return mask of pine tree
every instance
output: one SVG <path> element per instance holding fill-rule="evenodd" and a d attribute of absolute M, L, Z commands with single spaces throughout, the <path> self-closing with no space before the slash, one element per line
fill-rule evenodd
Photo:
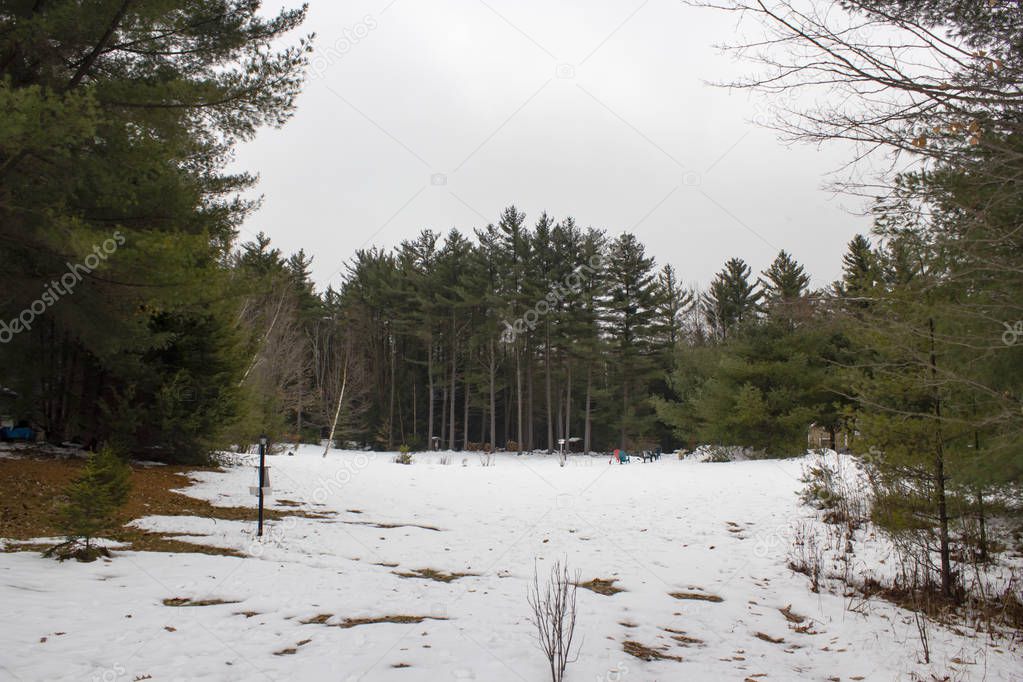
<path fill-rule="evenodd" d="M 862 235 L 857 234 L 849 243 L 847 249 L 842 259 L 842 277 L 833 287 L 836 295 L 845 301 L 846 306 L 861 309 L 867 307 L 869 301 L 863 300 L 872 293 L 879 280 L 880 276 L 878 269 L 877 257 L 868 239 Z"/>
<path fill-rule="evenodd" d="M 662 300 L 659 306 L 660 325 L 666 348 L 672 354 L 682 338 L 684 318 L 696 303 L 696 298 L 693 291 L 682 286 L 678 279 L 677 273 L 671 264 L 664 264 L 658 276 L 658 285 L 661 291 Z"/>
<path fill-rule="evenodd" d="M 812 303 L 808 296 L 807 290 L 810 279 L 802 265 L 795 261 L 786 251 L 782 250 L 768 269 L 762 273 L 760 284 L 764 293 L 764 309 L 770 318 L 777 321 L 783 321 L 792 327 L 810 319 L 813 314 Z"/>
<path fill-rule="evenodd" d="M 603 311 L 602 297 L 607 288 L 607 237 L 602 231 L 590 228 L 583 233 L 580 249 L 582 264 L 580 268 L 579 301 L 573 309 L 572 334 L 575 349 L 585 367 L 586 385 L 583 406 L 583 452 L 590 453 L 593 448 L 593 418 L 595 403 L 599 396 L 607 393 L 599 390 L 599 380 L 606 365 L 602 360 L 606 355 L 609 340 L 602 335 L 601 322 Z"/>
<path fill-rule="evenodd" d="M 733 258 L 726 262 L 725 266 L 716 276 L 703 296 L 701 302 L 707 321 L 719 339 L 725 339 L 740 325 L 755 320 L 760 308 L 760 303 L 763 293 L 754 282 L 750 281 L 751 269 L 741 258 Z"/>
<path fill-rule="evenodd" d="M 796 262 L 786 251 L 782 250 L 767 270 L 763 272 L 761 283 L 765 300 L 768 306 L 793 302 L 805 295 L 811 278 L 805 272 L 803 266 Z"/>
<path fill-rule="evenodd" d="M 510 339 L 506 336 L 514 361 L 509 365 L 515 376 L 508 384 L 514 388 L 515 416 L 515 442 L 518 453 L 522 451 L 526 433 L 524 419 L 523 364 L 528 373 L 530 359 L 529 350 L 532 346 L 532 331 L 527 324 L 519 325 L 530 306 L 527 279 L 530 257 L 531 241 L 528 229 L 524 228 L 526 216 L 513 205 L 502 211 L 498 224 L 501 235 L 501 250 L 504 269 L 506 273 L 501 291 L 507 307 L 507 320 L 522 327 L 522 334 L 517 327 Z"/>
<path fill-rule="evenodd" d="M 83 561 L 91 561 L 101 554 L 106 555 L 105 549 L 94 547 L 91 542 L 99 535 L 116 527 L 115 514 L 126 503 L 130 489 L 130 468 L 115 451 L 109 448 L 104 448 L 89 457 L 81 474 L 63 491 L 68 500 L 58 508 L 57 524 L 67 535 L 67 541 L 47 551 L 47 555 L 54 555 L 62 560 L 73 557 Z"/>
<path fill-rule="evenodd" d="M 615 375 L 621 411 L 611 419 L 618 427 L 618 441 L 621 448 L 631 447 L 652 435 L 654 416 L 647 401 L 648 382 L 660 372 L 654 352 L 658 308 L 661 304 L 654 258 L 646 256 L 644 246 L 631 233 L 624 233 L 609 245 L 606 269 L 605 331 L 610 337 L 610 350 L 617 364 Z"/>

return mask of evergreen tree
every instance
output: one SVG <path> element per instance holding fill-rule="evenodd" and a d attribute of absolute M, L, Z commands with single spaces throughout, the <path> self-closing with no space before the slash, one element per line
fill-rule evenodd
<path fill-rule="evenodd" d="M 52 301 L 43 318 L 22 325 L 28 328 L 0 347 L 0 364 L 19 367 L 8 383 L 34 404 L 31 416 L 55 440 L 76 437 L 100 441 L 132 432 L 144 438 L 162 418 L 158 412 L 190 367 L 167 368 L 170 348 L 197 345 L 223 353 L 214 364 L 236 370 L 199 378 L 227 401 L 244 365 L 231 356 L 241 346 L 233 339 L 238 300 L 227 269 L 237 226 L 254 204 L 238 198 L 255 178 L 225 171 L 234 143 L 252 137 L 260 126 L 281 124 L 289 115 L 302 80 L 308 42 L 284 48 L 281 41 L 304 20 L 305 8 L 265 15 L 257 2 L 236 3 L 196 0 L 173 4 L 145 1 L 100 0 L 88 3 L 7 3 L 0 15 L 0 192 L 0 240 L 5 244 L 5 266 L 0 274 L 0 318 L 8 323 L 42 295 Z M 215 423 L 222 414 L 240 409 L 240 402 L 221 410 L 209 402 L 178 400 L 176 432 Z M 121 425 L 121 412 L 146 415 L 145 424 Z M 136 440 L 130 444 L 135 451 L 153 445 L 176 451 L 174 444 Z M 178 451 L 174 457 L 201 460 L 205 451 Z M 194 338 L 215 328 L 224 343 Z M 166 325 L 168 318 L 199 320 L 198 331 L 190 323 Z M 191 441 L 217 435 L 192 432 Z"/>
<path fill-rule="evenodd" d="M 701 302 L 707 321 L 719 339 L 725 339 L 740 325 L 755 320 L 760 308 L 760 301 L 764 293 L 758 289 L 757 283 L 750 281 L 751 268 L 741 259 L 735 258 L 729 260 L 711 283 Z"/>
<path fill-rule="evenodd" d="M 682 339 L 684 322 L 684 318 L 696 303 L 696 297 L 693 291 L 682 286 L 678 279 L 677 273 L 671 264 L 664 264 L 658 276 L 658 285 L 661 291 L 662 300 L 659 307 L 660 325 L 664 340 L 664 344 L 671 354 Z"/>
<path fill-rule="evenodd" d="M 606 272 L 605 331 L 610 338 L 610 351 L 617 364 L 615 373 L 621 410 L 611 422 L 618 425 L 619 446 L 623 448 L 631 447 L 652 436 L 654 416 L 647 400 L 648 381 L 661 373 L 655 355 L 657 314 L 661 301 L 654 258 L 646 256 L 644 246 L 630 233 L 624 233 L 610 244 L 607 257 Z"/>
<path fill-rule="evenodd" d="M 47 551 L 47 555 L 55 555 L 62 560 L 73 557 L 83 561 L 92 561 L 105 550 L 92 546 L 92 541 L 100 534 L 115 527 L 115 513 L 126 503 L 130 489 L 130 468 L 115 451 L 109 448 L 104 448 L 89 457 L 81 473 L 64 491 L 67 501 L 60 506 L 57 513 L 57 524 L 67 535 L 67 541 Z"/>
<path fill-rule="evenodd" d="M 786 251 L 782 250 L 767 270 L 762 273 L 761 285 L 767 306 L 790 303 L 803 297 L 806 293 L 810 278 L 805 272 L 803 266 L 796 262 Z"/>
<path fill-rule="evenodd" d="M 841 385 L 835 360 L 846 359 L 842 352 L 842 339 L 818 319 L 815 324 L 793 327 L 784 320 L 771 320 L 755 325 L 748 325 L 719 347 L 704 351 L 695 372 L 685 363 L 677 370 L 673 385 L 683 403 L 662 402 L 659 409 L 662 419 L 674 427 L 679 437 L 694 436 L 705 442 L 755 448 L 771 456 L 795 456 L 805 452 L 807 427 L 814 422 L 835 429 L 840 419 L 839 398 L 834 392 Z M 689 414 L 679 413 L 683 407 Z"/>
<path fill-rule="evenodd" d="M 786 252 L 782 250 L 768 269 L 763 272 L 760 284 L 764 293 L 764 307 L 771 320 L 782 321 L 793 326 L 809 320 L 813 314 L 812 303 L 808 296 L 807 288 L 810 280 L 803 267 Z"/>

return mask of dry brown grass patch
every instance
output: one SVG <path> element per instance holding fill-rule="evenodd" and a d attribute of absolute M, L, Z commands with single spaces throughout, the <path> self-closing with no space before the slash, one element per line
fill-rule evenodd
<path fill-rule="evenodd" d="M 362 618 L 347 618 L 334 626 L 344 629 L 367 625 L 386 623 L 399 624 L 418 624 L 428 620 L 448 620 L 442 617 L 422 616 L 394 615 L 389 616 Z"/>
<path fill-rule="evenodd" d="M 334 616 L 331 614 L 319 614 L 310 618 L 298 621 L 302 624 L 326 624 L 329 619 Z"/>
<path fill-rule="evenodd" d="M 626 590 L 613 586 L 617 579 L 603 579 L 595 578 L 587 582 L 574 583 L 578 586 L 599 594 L 607 596 L 612 596 Z"/>
<path fill-rule="evenodd" d="M 623 644 L 623 649 L 627 654 L 645 661 L 665 660 L 682 661 L 682 657 L 664 653 L 663 649 L 655 649 L 634 641 L 626 640 Z"/>
<path fill-rule="evenodd" d="M 719 596 L 705 593 L 689 592 L 680 592 L 682 591 L 669 593 L 670 596 L 679 600 L 697 600 L 718 603 L 723 602 L 723 598 Z"/>
<path fill-rule="evenodd" d="M 233 601 L 220 599 L 194 600 L 190 598 L 167 598 L 162 601 L 163 605 L 171 607 L 195 607 L 228 604 L 235 604 L 240 602 L 236 600 Z"/>
<path fill-rule="evenodd" d="M 806 620 L 806 617 L 792 611 L 790 604 L 784 608 L 778 610 L 789 623 L 800 624 Z"/>
<path fill-rule="evenodd" d="M 395 523 L 381 522 L 359 521 L 344 521 L 344 523 L 351 525 L 361 525 L 384 529 L 409 528 L 416 528 L 438 532 L 442 529 L 432 526 L 410 523 Z"/>
<path fill-rule="evenodd" d="M 683 631 L 677 630 L 670 628 L 661 628 L 670 634 L 672 639 L 682 646 L 699 645 L 705 644 L 703 640 L 688 635 Z"/>
<path fill-rule="evenodd" d="M 478 576 L 479 574 L 454 572 L 448 573 L 429 568 L 424 569 L 414 569 L 410 572 L 392 572 L 396 575 L 403 578 L 422 579 L 432 580 L 438 582 L 449 583 L 464 577 Z"/>

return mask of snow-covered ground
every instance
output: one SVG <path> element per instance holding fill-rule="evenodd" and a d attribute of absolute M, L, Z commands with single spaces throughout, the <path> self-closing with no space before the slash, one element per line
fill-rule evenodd
<path fill-rule="evenodd" d="M 148 517 L 137 523 L 147 529 L 185 533 L 181 539 L 240 550 L 247 557 L 121 552 L 111 561 L 57 563 L 30 552 L 0 554 L 0 680 L 480 680 L 549 680 L 525 597 L 536 565 L 544 576 L 552 560 L 563 559 L 585 580 L 613 577 L 624 591 L 610 596 L 579 589 L 578 660 L 570 665 L 566 680 L 872 680 L 921 679 L 1023 680 L 1023 657 L 1005 645 L 931 626 L 931 665 L 920 665 L 916 624 L 908 613 L 878 600 L 852 613 L 843 597 L 809 592 L 807 578 L 786 568 L 790 530 L 810 515 L 797 501 L 801 460 L 706 463 L 672 460 L 609 466 L 606 459 L 574 456 L 562 469 L 556 457 L 499 455 L 495 466 L 483 467 L 476 455 L 459 453 L 417 455 L 412 466 L 395 465 L 392 454 L 332 451 L 323 459 L 318 448 L 304 447 L 295 456 L 273 456 L 271 508 L 314 512 L 323 518 L 289 518 L 268 522 L 262 543 L 254 539 L 255 523 L 191 517 Z M 186 493 L 225 506 L 254 505 L 252 467 L 234 467 L 223 473 L 200 472 Z M 683 660 L 642 661 L 622 650 L 628 640 Z M 398 575 L 419 569 L 472 574 L 447 582 Z M 356 624 L 355 618 L 424 617 L 421 622 Z M 199 606 L 167 606 L 165 598 L 232 602 Z M 672 592 L 719 597 L 721 601 L 672 597 Z M 807 620 L 790 623 L 782 608 Z"/>

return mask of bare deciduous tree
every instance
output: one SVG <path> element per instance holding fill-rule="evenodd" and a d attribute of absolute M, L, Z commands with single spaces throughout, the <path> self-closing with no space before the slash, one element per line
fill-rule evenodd
<path fill-rule="evenodd" d="M 530 589 L 527 599 L 532 611 L 531 621 L 537 629 L 539 644 L 549 662 L 552 682 L 562 682 L 567 663 L 574 662 L 575 658 L 570 659 L 577 614 L 576 599 L 578 576 L 573 581 L 566 564 L 556 560 L 551 568 L 547 584 L 541 587 L 538 570 L 534 567 L 534 582 Z"/>

